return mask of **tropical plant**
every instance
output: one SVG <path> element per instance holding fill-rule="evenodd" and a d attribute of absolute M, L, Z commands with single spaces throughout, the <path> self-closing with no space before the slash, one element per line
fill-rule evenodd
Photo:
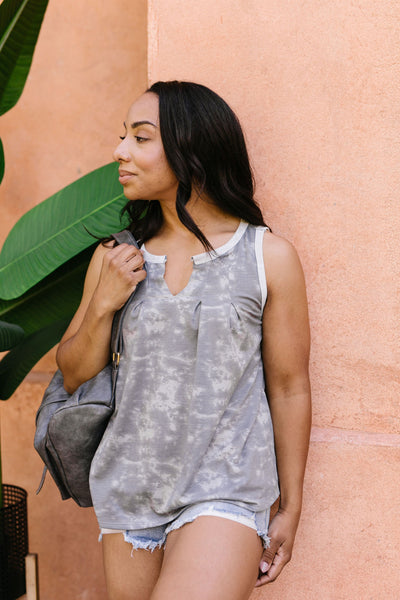
<path fill-rule="evenodd" d="M 90 173 L 55 194 L 26 213 L 12 229 L 0 253 L 0 351 L 11 350 L 0 363 L 0 399 L 7 399 L 41 356 L 57 343 L 76 309 L 82 289 L 84 275 L 91 253 L 90 247 L 97 237 L 103 237 L 123 226 L 119 216 L 125 200 L 116 176 L 117 165 L 109 164 Z M 34 49 L 48 0 L 4 0 L 0 6 L 0 115 L 13 106 L 21 95 L 31 63 Z M 4 171 L 4 156 L 0 139 L 0 182 Z"/>
<path fill-rule="evenodd" d="M 4 0 L 0 5 L 0 116 L 12 108 L 18 100 L 23 90 L 30 68 L 38 36 L 47 6 L 49 0 Z M 10 348 L 22 339 L 23 333 L 19 325 L 0 324 L 0 352 Z M 3 178 L 5 165 L 3 145 L 0 139 L 0 184 Z M 0 508 L 3 504 L 1 470 L 1 455 L 0 458 Z"/>
<path fill-rule="evenodd" d="M 124 227 L 119 215 L 125 202 L 117 177 L 117 164 L 109 164 L 90 173 L 60 191 L 26 213 L 11 230 L 0 254 L 0 352 L 8 351 L 0 363 L 0 400 L 8 399 L 37 361 L 59 341 L 77 307 L 81 294 L 85 272 L 96 240 Z M 21 94 L 29 71 L 35 46 L 48 0 L 4 0 L 0 5 L 0 115 L 14 106 Z M 4 154 L 0 139 L 0 183 L 4 172 Z M 0 508 L 2 504 L 1 465 L 0 459 Z"/>
<path fill-rule="evenodd" d="M 0 399 L 7 399 L 38 360 L 59 341 L 78 305 L 81 294 L 85 272 L 96 240 L 122 228 L 124 224 L 120 217 L 120 212 L 126 201 L 117 178 L 117 165 L 113 163 L 97 169 L 63 189 L 26 213 L 16 224 L 7 238 L 0 255 L 0 344 L 2 338 L 12 338 L 13 342 L 9 352 L 0 363 Z"/>
<path fill-rule="evenodd" d="M 0 352 L 7 352 L 0 363 L 0 399 L 7 399 L 39 359 L 59 341 L 77 307 L 81 294 L 84 276 L 96 237 L 103 237 L 122 227 L 119 215 L 125 200 L 116 176 L 117 165 L 111 164 L 100 168 L 62 190 L 24 215 L 11 231 L 0 255 Z M 0 0 L 0 116 L 13 107 L 22 93 L 32 60 L 34 49 L 49 0 Z M 14 599 L 24 592 L 25 572 L 15 570 L 9 559 L 12 555 L 20 559 L 20 549 L 13 546 L 12 535 L 0 526 L 0 550 L 2 566 L 0 581 L 0 596 Z M 0 184 L 3 178 L 5 164 L 3 145 L 0 139 Z M 3 490 L 0 453 L 0 508 L 3 512 Z"/>
<path fill-rule="evenodd" d="M 0 115 L 4 114 L 16 104 L 23 90 L 29 72 L 36 43 L 48 2 L 48 0 L 3 0 L 0 7 Z M 0 183 L 4 173 L 4 157 L 3 146 L 0 139 Z"/>

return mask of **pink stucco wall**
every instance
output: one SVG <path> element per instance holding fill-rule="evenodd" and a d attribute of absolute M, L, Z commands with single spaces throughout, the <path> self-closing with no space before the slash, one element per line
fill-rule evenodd
<path fill-rule="evenodd" d="M 196 2 L 149 0 L 149 81 L 174 78 L 200 81 L 216 90 L 234 106 L 246 131 L 258 185 L 257 196 L 274 231 L 287 237 L 296 245 L 304 265 L 308 286 L 313 344 L 311 370 L 314 401 L 314 426 L 305 488 L 304 511 L 292 561 L 277 583 L 254 593 L 254 598 L 289 600 L 376 600 L 400 597 L 399 555 L 400 551 L 400 519 L 397 500 L 400 477 L 399 393 L 400 389 L 399 330 L 400 211 L 398 205 L 400 151 L 399 142 L 400 111 L 399 82 L 400 7 L 390 0 L 321 1 L 259 0 L 203 0 Z"/>
<path fill-rule="evenodd" d="M 0 245 L 14 223 L 31 207 L 87 172 L 112 160 L 112 152 L 123 130 L 122 123 L 131 100 L 147 88 L 147 2 L 143 0 L 115 0 L 111 2 L 50 0 L 38 42 L 31 71 L 21 99 L 13 109 L 0 118 L 0 133 L 5 149 L 5 176 L 0 188 Z M 30 551 L 38 553 L 41 600 L 106 600 L 97 523 L 91 509 L 80 509 L 71 501 L 63 502 L 49 476 L 39 497 L 34 495 L 41 477 L 42 463 L 33 448 L 35 414 L 49 379 L 49 372 L 55 369 L 54 352 L 50 352 L 38 365 L 9 401 L 0 404 L 4 475 L 4 482 L 20 485 L 28 491 L 29 539 Z"/>
<path fill-rule="evenodd" d="M 271 228 L 294 242 L 302 259 L 308 285 L 313 343 L 311 370 L 314 401 L 314 424 L 305 488 L 304 510 L 292 561 L 277 582 L 254 593 L 254 599 L 305 600 L 377 600 L 400 597 L 398 483 L 400 479 L 399 388 L 399 327 L 400 213 L 395 190 L 399 189 L 399 83 L 400 7 L 390 0 L 306 1 L 272 0 L 198 0 L 149 0 L 148 33 L 146 40 L 146 1 L 78 2 L 50 1 L 30 77 L 20 103 L 0 120 L 6 156 L 6 175 L 0 190 L 0 243 L 14 222 L 29 208 L 81 174 L 109 161 L 122 117 L 131 99 L 146 87 L 146 49 L 149 80 L 180 78 L 202 82 L 219 92 L 235 108 L 245 129 L 257 180 L 257 195 Z M 96 523 L 91 512 L 60 501 L 50 480 L 38 499 L 34 495 L 41 465 L 32 448 L 34 415 L 54 361 L 53 354 L 43 360 L 11 400 L 1 406 L 5 480 L 25 487 L 29 491 L 30 551 L 39 553 L 42 600 L 105 600 Z"/>

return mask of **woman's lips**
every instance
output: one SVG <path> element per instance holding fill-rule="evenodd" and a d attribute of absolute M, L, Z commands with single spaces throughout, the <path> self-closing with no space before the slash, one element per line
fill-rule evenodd
<path fill-rule="evenodd" d="M 121 170 L 119 172 L 119 182 L 123 185 L 127 183 L 135 174 L 127 171 Z"/>

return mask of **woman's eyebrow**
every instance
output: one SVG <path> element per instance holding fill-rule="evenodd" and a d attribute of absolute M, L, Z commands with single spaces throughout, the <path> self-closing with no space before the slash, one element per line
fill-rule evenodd
<path fill-rule="evenodd" d="M 141 126 L 142 125 L 148 124 L 153 126 L 153 127 L 157 128 L 157 125 L 147 120 L 140 120 L 142 121 L 138 121 L 131 124 L 132 129 L 135 129 Z"/>

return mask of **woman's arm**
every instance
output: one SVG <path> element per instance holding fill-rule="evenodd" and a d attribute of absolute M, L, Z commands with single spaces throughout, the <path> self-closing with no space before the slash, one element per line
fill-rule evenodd
<path fill-rule="evenodd" d="M 99 245 L 95 251 L 87 271 L 82 299 L 79 307 L 61 341 L 56 356 L 58 365 L 63 374 L 65 389 L 70 393 L 74 392 L 81 384 L 97 374 L 110 361 L 110 343 L 112 322 L 115 312 L 124 305 L 134 290 L 138 283 L 146 277 L 146 273 L 142 268 L 144 263 L 142 253 L 132 245 L 122 244 L 115 247 Z"/>
<path fill-rule="evenodd" d="M 301 510 L 304 473 L 307 457 L 311 423 L 311 400 L 308 370 L 310 339 L 307 303 L 303 271 L 296 252 L 289 242 L 268 232 L 264 235 L 264 257 L 268 289 L 268 297 L 263 316 L 263 337 L 262 350 L 267 392 L 274 429 L 275 444 L 280 490 L 280 499 L 279 510 L 270 523 L 269 532 L 271 543 L 270 547 L 264 551 L 259 569 L 264 573 L 257 582 L 257 586 L 275 580 L 284 566 L 290 559 Z"/>

